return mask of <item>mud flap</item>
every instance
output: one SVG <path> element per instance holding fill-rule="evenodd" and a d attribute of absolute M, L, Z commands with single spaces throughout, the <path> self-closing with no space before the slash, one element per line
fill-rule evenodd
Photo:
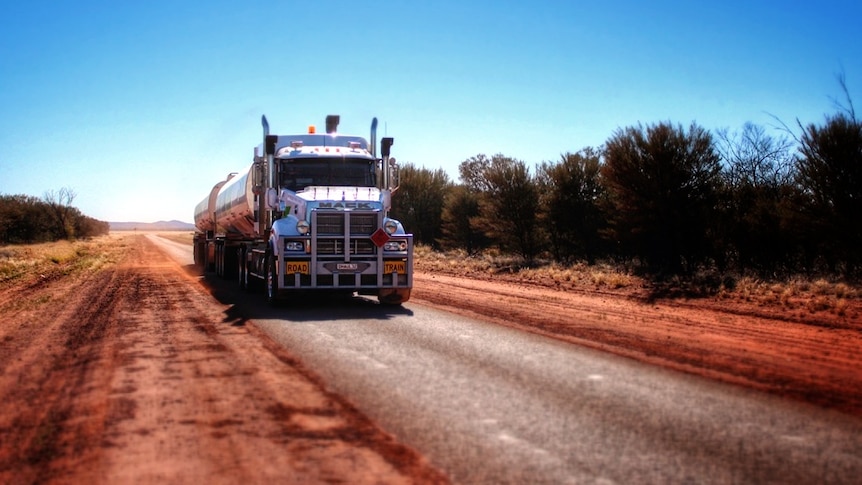
<path fill-rule="evenodd" d="M 391 289 L 383 289 L 379 290 L 378 297 L 379 303 L 387 305 L 399 305 L 409 300 L 411 292 L 411 288 L 395 288 Z"/>

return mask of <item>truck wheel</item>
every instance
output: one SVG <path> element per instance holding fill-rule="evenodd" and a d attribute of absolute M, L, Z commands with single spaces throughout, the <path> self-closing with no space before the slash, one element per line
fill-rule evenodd
<path fill-rule="evenodd" d="M 276 303 L 278 294 L 277 277 L 276 266 L 274 257 L 268 255 L 266 263 L 266 276 L 265 280 L 266 294 L 267 301 L 272 304 Z"/>

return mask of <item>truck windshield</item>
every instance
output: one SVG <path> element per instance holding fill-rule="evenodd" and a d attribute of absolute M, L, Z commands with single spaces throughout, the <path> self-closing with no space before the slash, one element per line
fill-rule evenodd
<path fill-rule="evenodd" d="M 345 186 L 372 187 L 376 186 L 375 166 L 373 161 L 360 159 L 352 159 L 340 157 L 322 158 L 281 160 L 279 164 L 279 185 L 283 188 L 296 192 L 310 186 Z"/>

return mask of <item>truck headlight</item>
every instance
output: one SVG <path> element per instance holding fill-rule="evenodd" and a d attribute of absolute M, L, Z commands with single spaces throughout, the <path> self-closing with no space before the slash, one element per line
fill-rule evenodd
<path fill-rule="evenodd" d="M 385 243 L 383 247 L 384 251 L 407 251 L 407 242 L 403 240 L 392 240 Z"/>
<path fill-rule="evenodd" d="M 286 241 L 285 244 L 285 250 L 290 251 L 304 251 L 304 243 L 301 241 Z"/>
<path fill-rule="evenodd" d="M 398 227 L 398 223 L 393 220 L 387 220 L 384 225 L 384 230 L 385 230 L 387 234 L 391 235 L 395 233 L 397 231 Z"/>
<path fill-rule="evenodd" d="M 296 227 L 297 232 L 301 235 L 305 235 L 309 232 L 310 226 L 308 222 L 304 220 L 301 220 L 297 222 Z"/>

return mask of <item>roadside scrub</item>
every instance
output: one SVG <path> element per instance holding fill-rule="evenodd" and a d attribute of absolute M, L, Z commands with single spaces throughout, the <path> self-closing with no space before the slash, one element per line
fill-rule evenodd
<path fill-rule="evenodd" d="M 85 271 L 98 269 L 116 262 L 124 249 L 128 247 L 123 235 L 112 234 L 86 240 L 62 241 L 23 245 L 14 245 L 0 246 L 0 287 L 16 284 L 32 280 L 49 278 L 53 279 Z"/>
<path fill-rule="evenodd" d="M 712 299 L 719 301 L 733 301 L 787 310 L 803 309 L 810 313 L 824 312 L 843 316 L 850 302 L 862 299 L 862 287 L 847 282 L 797 276 L 789 279 L 768 281 L 746 276 L 718 278 L 712 275 L 694 277 L 687 280 L 677 278 L 657 283 L 637 275 L 626 269 L 607 263 L 588 265 L 582 262 L 565 265 L 557 263 L 536 261 L 529 264 L 514 256 L 501 254 L 493 249 L 472 256 L 462 250 L 436 251 L 425 245 L 416 246 L 415 263 L 417 271 L 480 279 L 498 279 L 564 290 L 610 292 L 653 299 L 657 298 Z"/>

